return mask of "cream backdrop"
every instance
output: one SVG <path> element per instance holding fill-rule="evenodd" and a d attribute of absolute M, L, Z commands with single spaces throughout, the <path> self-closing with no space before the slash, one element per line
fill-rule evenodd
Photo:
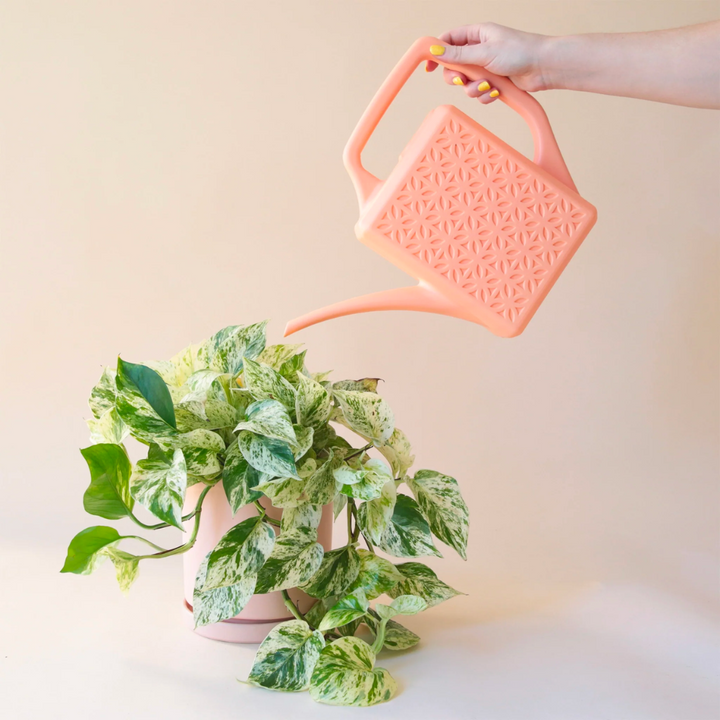
<path fill-rule="evenodd" d="M 80 507 L 88 473 L 77 448 L 86 445 L 86 397 L 105 362 L 162 358 L 226 325 L 271 318 L 269 341 L 277 343 L 288 318 L 349 296 L 404 285 L 408 277 L 354 240 L 357 202 L 340 158 L 345 142 L 380 81 L 416 37 L 482 19 L 547 33 L 648 30 L 707 20 L 720 14 L 718 2 L 409 2 L 47 2 L 4 2 L 0 30 L 0 229 L 2 244 L 2 488 L 0 532 L 5 542 L 54 548 L 58 570 L 71 535 L 93 522 Z M 506 341 L 473 324 L 438 316 L 397 312 L 359 315 L 302 331 L 312 370 L 334 369 L 337 377 L 376 376 L 417 452 L 417 464 L 457 476 L 470 507 L 472 522 L 468 563 L 446 552 L 444 579 L 470 593 L 445 614 L 482 617 L 568 599 L 595 583 L 643 583 L 676 589 L 708 608 L 715 594 L 719 517 L 718 459 L 719 115 L 714 112 L 578 93 L 550 92 L 539 94 L 580 192 L 597 206 L 600 220 L 522 337 Z M 481 107 L 434 75 L 416 73 L 364 154 L 368 167 L 384 177 L 425 114 L 439 103 L 454 102 L 512 145 L 531 153 L 529 134 L 522 121 L 504 106 Z M 153 570 L 144 566 L 139 584 L 153 588 Z M 111 612 L 123 613 L 119 592 Z"/>

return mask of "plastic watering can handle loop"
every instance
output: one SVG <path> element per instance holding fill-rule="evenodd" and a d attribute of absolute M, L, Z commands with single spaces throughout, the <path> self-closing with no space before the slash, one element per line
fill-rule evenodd
<path fill-rule="evenodd" d="M 355 186 L 362 209 L 381 181 L 362 166 L 361 153 L 378 124 L 392 102 L 419 64 L 430 59 L 450 69 L 463 73 L 472 80 L 485 79 L 500 91 L 500 99 L 522 116 L 531 130 L 535 149 L 534 162 L 572 190 L 577 190 L 564 161 L 545 112 L 537 100 L 526 92 L 518 88 L 509 78 L 497 75 L 480 66 L 460 65 L 444 62 L 441 57 L 431 55 L 429 48 L 442 42 L 434 37 L 424 37 L 415 42 L 395 67 L 378 91 L 358 123 L 344 150 L 344 162 Z"/>

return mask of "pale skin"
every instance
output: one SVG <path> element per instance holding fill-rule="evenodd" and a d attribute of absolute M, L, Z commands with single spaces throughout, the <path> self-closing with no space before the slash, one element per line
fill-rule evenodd
<path fill-rule="evenodd" d="M 588 34 L 564 36 L 548 36 L 524 32 L 492 23 L 485 23 L 457 28 L 440 36 L 441 45 L 432 47 L 431 52 L 448 63 L 482 66 L 496 74 L 509 77 L 518 87 L 530 92 L 552 89 L 565 89 L 628 97 L 699 108 L 720 109 L 720 20 L 686 27 L 648 32 L 612 34 Z M 499 91 L 483 78 L 471 81 L 464 74 L 444 69 L 445 82 L 463 87 L 468 96 L 487 104 L 499 99 Z M 432 72 L 438 64 L 430 61 L 425 69 Z"/>

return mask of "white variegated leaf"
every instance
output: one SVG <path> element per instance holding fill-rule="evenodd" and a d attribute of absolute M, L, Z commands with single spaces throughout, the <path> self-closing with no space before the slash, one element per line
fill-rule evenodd
<path fill-rule="evenodd" d="M 117 547 L 109 546 L 100 551 L 109 557 L 115 568 L 117 582 L 123 594 L 127 594 L 130 587 L 137 578 L 139 571 L 139 560 L 136 556 L 116 548 Z"/>
<path fill-rule="evenodd" d="M 402 478 L 413 464 L 415 460 L 410 443 L 405 435 L 399 428 L 395 428 L 392 434 L 385 444 L 379 450 L 389 462 L 393 471 L 395 477 Z"/>
<path fill-rule="evenodd" d="M 398 615 L 414 615 L 427 609 L 428 604 L 422 597 L 406 594 L 406 595 L 397 595 L 390 605 L 378 603 L 375 607 L 376 612 L 382 620 L 388 620 Z"/>
<path fill-rule="evenodd" d="M 231 618 L 239 614 L 253 595 L 256 582 L 256 575 L 252 574 L 244 576 L 239 582 L 233 585 L 207 590 L 203 590 L 207 571 L 208 558 L 206 557 L 200 565 L 196 578 L 193 596 L 193 614 L 196 627 L 217 623 Z"/>
<path fill-rule="evenodd" d="M 267 474 L 272 477 L 288 477 L 299 479 L 292 451 L 290 447 L 284 442 L 246 431 L 242 431 L 238 438 L 239 448 L 248 463 L 259 471 Z"/>
<path fill-rule="evenodd" d="M 408 649 L 416 645 L 420 641 L 420 637 L 399 623 L 393 620 L 388 620 L 386 626 L 383 647 L 390 650 L 397 651 Z M 376 636 L 379 630 L 380 620 L 369 613 L 364 619 L 364 621 Z"/>
<path fill-rule="evenodd" d="M 267 365 L 275 370 L 279 371 L 285 362 L 297 354 L 302 346 L 301 344 L 277 344 L 265 347 L 265 348 L 256 359 L 257 362 Z"/>
<path fill-rule="evenodd" d="M 342 419 L 348 427 L 362 436 L 372 440 L 376 445 L 381 446 L 390 438 L 394 429 L 394 416 L 390 407 L 381 397 L 373 393 L 339 390 L 335 390 L 333 394 L 338 401 L 342 414 Z"/>
<path fill-rule="evenodd" d="M 355 481 L 342 487 L 341 492 L 353 498 L 361 500 L 370 501 L 381 498 L 383 488 L 388 482 L 392 482 L 393 478 L 389 469 L 383 461 L 378 459 L 370 459 L 364 463 L 362 467 L 355 473 Z M 335 471 L 335 477 L 338 482 L 343 482 Z"/>
<path fill-rule="evenodd" d="M 322 506 L 312 504 L 306 502 L 290 508 L 284 509 L 281 520 L 281 527 L 282 533 L 300 527 L 308 527 L 317 530 L 322 516 Z"/>
<path fill-rule="evenodd" d="M 462 558 L 466 559 L 469 525 L 469 510 L 460 493 L 457 481 L 452 477 L 430 470 L 420 470 L 407 482 L 436 537 L 455 549 Z"/>
<path fill-rule="evenodd" d="M 343 597 L 329 609 L 322 619 L 318 629 L 322 631 L 327 631 L 347 624 L 357 619 L 362 617 L 367 613 L 369 605 L 368 600 L 363 590 L 358 588 Z"/>
<path fill-rule="evenodd" d="M 397 494 L 395 482 L 391 480 L 384 484 L 379 497 L 361 505 L 358 510 L 358 520 L 363 533 L 373 544 L 378 544 L 381 540 L 391 521 L 394 511 Z"/>
<path fill-rule="evenodd" d="M 329 392 L 320 384 L 311 378 L 299 372 L 297 376 L 298 384 L 295 404 L 298 423 L 309 427 L 320 427 L 328 421 L 332 408 L 332 398 Z"/>
<path fill-rule="evenodd" d="M 222 480 L 225 493 L 233 515 L 240 508 L 260 498 L 262 494 L 256 490 L 257 485 L 268 478 L 248 464 L 241 452 L 237 443 L 233 443 L 226 453 L 224 466 L 222 470 Z"/>
<path fill-rule="evenodd" d="M 244 430 L 248 430 L 254 433 L 282 441 L 294 446 L 298 441 L 286 408 L 279 402 L 275 400 L 261 400 L 253 403 L 246 409 L 246 418 L 235 427 L 235 433 Z"/>
<path fill-rule="evenodd" d="M 414 499 L 402 494 L 397 496 L 394 510 L 390 522 L 376 545 L 385 552 L 396 557 L 417 557 L 428 555 L 442 556 L 433 543 L 429 526 Z"/>
<path fill-rule="evenodd" d="M 86 422 L 90 431 L 90 439 L 93 444 L 104 443 L 122 444 L 130 433 L 129 429 L 119 416 L 114 408 L 112 408 L 99 418 L 89 418 Z"/>
<path fill-rule="evenodd" d="M 360 569 L 356 580 L 350 585 L 349 590 L 361 589 L 369 600 L 375 599 L 381 595 L 390 592 L 404 577 L 391 562 L 359 547 L 358 552 L 360 559 Z"/>
<path fill-rule="evenodd" d="M 258 574 L 257 593 L 264 593 L 296 587 L 310 579 L 317 571 L 321 564 L 324 552 L 323 547 L 317 541 L 317 531 L 313 528 L 301 526 L 280 534 L 269 558 Z"/>
<path fill-rule="evenodd" d="M 222 452 L 225 448 L 225 444 L 222 438 L 218 433 L 205 429 L 196 429 L 194 430 L 165 438 L 161 437 L 157 438 L 157 443 L 163 450 L 195 448 L 208 450 L 214 453 Z"/>
<path fill-rule="evenodd" d="M 332 502 L 340 487 L 339 483 L 335 480 L 334 471 L 340 465 L 341 461 L 338 455 L 334 454 L 319 467 L 307 481 L 305 488 L 305 499 L 313 504 L 324 505 Z"/>
<path fill-rule="evenodd" d="M 166 454 L 161 452 L 154 453 L 145 460 L 140 460 L 134 468 L 130 483 L 133 497 L 157 518 L 179 529 L 183 529 L 181 518 L 187 484 L 187 469 L 183 451 L 177 449 Z"/>
<path fill-rule="evenodd" d="M 305 481 L 301 479 L 291 478 L 275 478 L 271 479 L 263 478 L 263 480 L 256 485 L 255 489 L 263 494 L 270 499 L 274 507 L 286 509 L 297 507 L 306 503 L 304 494 L 305 488 Z"/>
<path fill-rule="evenodd" d="M 230 326 L 216 333 L 207 343 L 208 366 L 220 372 L 235 375 L 243 370 L 244 359 L 254 359 L 261 353 L 265 346 L 265 330 L 267 321 L 244 327 L 238 326 Z"/>
<path fill-rule="evenodd" d="M 396 683 L 387 671 L 381 668 L 374 669 L 375 657 L 371 647 L 361 639 L 354 637 L 343 637 L 326 646 L 321 652 L 311 678 L 310 689 L 310 697 L 317 702 L 331 705 L 367 707 L 389 700 L 396 691 Z"/>
<path fill-rule="evenodd" d="M 114 369 L 109 367 L 104 367 L 101 377 L 97 384 L 93 387 L 89 401 L 89 405 L 94 417 L 99 419 L 111 410 L 115 408 L 116 396 L 116 374 Z"/>
<path fill-rule="evenodd" d="M 185 457 L 188 475 L 200 477 L 205 481 L 219 475 L 222 469 L 217 454 L 212 450 L 204 448 L 189 447 L 184 449 L 183 453 Z"/>
<path fill-rule="evenodd" d="M 295 391 L 291 384 L 278 372 L 268 366 L 246 359 L 244 367 L 244 378 L 245 384 L 256 400 L 273 399 L 279 401 L 289 410 L 295 410 Z"/>
<path fill-rule="evenodd" d="M 306 622 L 299 620 L 291 620 L 279 624 L 273 628 L 258 649 L 248 680 L 252 685 L 285 692 L 296 692 L 308 689 L 313 670 L 321 651 L 325 645 L 323 634 L 317 630 L 313 631 Z"/>
<path fill-rule="evenodd" d="M 333 512 L 334 520 L 336 520 L 347 504 L 348 501 L 347 496 L 342 494 L 343 493 L 338 493 L 333 500 Z"/>
<path fill-rule="evenodd" d="M 295 460 L 299 460 L 301 458 L 309 451 L 313 444 L 314 431 L 312 427 L 305 427 L 297 424 L 292 426 L 296 437 L 295 443 L 290 443 Z"/>
<path fill-rule="evenodd" d="M 309 581 L 302 585 L 302 589 L 308 594 L 316 598 L 325 598 L 331 596 L 341 596 L 356 579 L 360 568 L 360 558 L 357 550 L 352 544 L 344 547 L 329 551 L 324 556 L 321 565 L 317 572 Z"/>
<path fill-rule="evenodd" d="M 404 578 L 396 586 L 387 592 L 392 597 L 398 597 L 402 595 L 414 595 L 423 598 L 427 603 L 429 607 L 433 607 L 448 599 L 463 594 L 438 579 L 437 575 L 428 567 L 421 563 L 415 562 L 409 562 L 395 566 Z"/>

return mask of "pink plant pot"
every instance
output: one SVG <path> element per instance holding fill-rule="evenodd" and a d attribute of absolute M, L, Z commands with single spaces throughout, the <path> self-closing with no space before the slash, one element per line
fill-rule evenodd
<path fill-rule="evenodd" d="M 221 483 L 217 483 L 208 493 L 203 503 L 201 523 L 195 545 L 183 555 L 185 610 L 186 621 L 199 635 L 220 641 L 240 643 L 260 643 L 275 625 L 293 618 L 283 601 L 281 591 L 253 596 L 242 611 L 236 617 L 214 624 L 195 628 L 192 611 L 193 592 L 196 574 L 201 562 L 230 528 L 257 513 L 257 509 L 252 505 L 242 508 L 233 517 Z M 324 506 L 318 533 L 318 540 L 327 552 L 332 547 L 332 505 Z M 316 601 L 300 590 L 289 590 L 289 594 L 302 613 L 306 612 Z M 184 513 L 190 513 L 195 506 L 204 485 L 198 484 L 187 489 Z M 267 516 L 279 520 L 283 510 L 273 508 L 264 497 L 261 501 L 267 508 Z M 191 525 L 190 521 L 185 524 L 187 528 Z"/>

